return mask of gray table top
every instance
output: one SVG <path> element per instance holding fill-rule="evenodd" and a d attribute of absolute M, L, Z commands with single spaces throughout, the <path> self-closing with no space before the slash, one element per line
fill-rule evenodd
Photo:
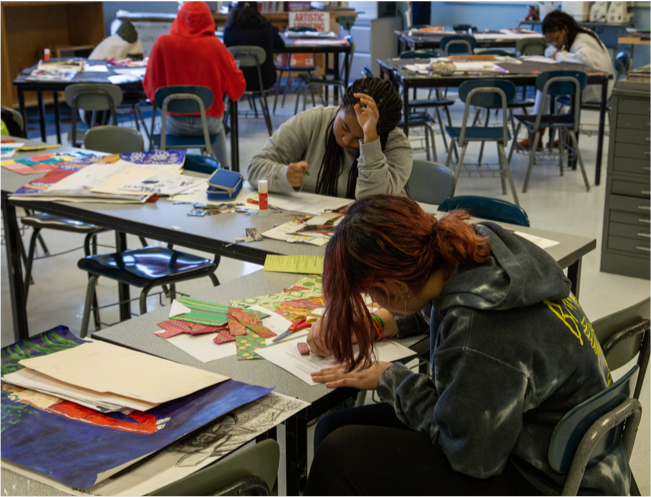
<path fill-rule="evenodd" d="M 206 363 L 199 361 L 167 341 L 152 333 L 160 330 L 155 324 L 168 318 L 170 307 L 165 307 L 92 334 L 93 338 L 99 339 L 154 355 L 183 364 L 228 376 L 237 380 L 266 387 L 275 387 L 277 392 L 312 403 L 327 395 L 331 390 L 322 385 L 311 386 L 277 366 L 265 360 L 240 361 L 234 356 Z M 227 305 L 229 301 L 278 293 L 298 282 L 305 275 L 267 272 L 261 270 L 206 291 L 193 297 Z M 430 338 L 426 336 L 400 340 L 401 344 L 410 347 Z"/>

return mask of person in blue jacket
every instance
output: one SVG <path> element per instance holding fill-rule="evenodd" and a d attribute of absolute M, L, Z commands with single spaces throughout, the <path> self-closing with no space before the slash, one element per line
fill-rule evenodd
<path fill-rule="evenodd" d="M 273 48 L 284 48 L 284 42 L 278 33 L 278 29 L 258 11 L 258 2 L 240 2 L 231 10 L 225 26 L 223 40 L 226 47 L 237 46 L 258 46 L 264 49 L 266 53 L 266 59 L 261 68 L 263 89 L 266 90 L 274 86 L 277 80 L 276 70 L 273 60 Z M 242 71 L 246 80 L 246 91 L 260 91 L 257 69 L 253 67 L 242 67 Z"/>
<path fill-rule="evenodd" d="M 399 195 L 384 194 L 365 196 L 351 205 L 327 246 L 323 277 L 325 317 L 309 331 L 308 342 L 313 353 L 331 354 L 341 365 L 312 374 L 313 381 L 329 386 L 376 390 L 383 403 L 334 412 L 321 419 L 315 431 L 315 455 L 304 495 L 559 495 L 567 475 L 554 472 L 547 459 L 552 431 L 565 414 L 612 383 L 610 371 L 590 321 L 569 289 L 571 284 L 553 258 L 541 248 L 493 222 L 467 224 L 468 214 L 456 210 L 438 220 L 410 199 Z M 403 364 L 375 361 L 372 343 L 378 338 L 418 333 L 424 323 L 430 332 L 431 376 L 415 373 Z M 621 440 L 605 458 L 584 472 L 579 495 L 627 495 L 632 480 L 626 450 Z M 368 295 L 383 308 L 371 315 L 363 295 Z M 421 309 L 432 309 L 423 320 Z"/>

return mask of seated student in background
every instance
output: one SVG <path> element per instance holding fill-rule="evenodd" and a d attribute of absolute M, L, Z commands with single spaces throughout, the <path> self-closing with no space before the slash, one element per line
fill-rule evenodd
<path fill-rule="evenodd" d="M 259 180 L 267 179 L 270 192 L 283 193 L 301 191 L 337 197 L 356 198 L 375 193 L 402 193 L 410 175 L 413 161 L 413 150 L 404 132 L 396 127 L 401 119 L 402 101 L 390 81 L 375 78 L 358 79 L 347 89 L 339 107 L 317 107 L 296 115 L 281 126 L 266 143 L 263 149 L 253 157 L 248 167 L 248 180 L 255 189 Z"/>
<path fill-rule="evenodd" d="M 123 21 L 115 34 L 106 38 L 98 44 L 88 57 L 89 60 L 120 60 L 131 56 L 135 58 L 142 59 L 143 55 L 143 51 L 137 32 L 131 22 L 127 21 Z"/>
<path fill-rule="evenodd" d="M 263 48 L 266 53 L 266 60 L 261 66 L 263 90 L 267 90 L 276 84 L 277 77 L 276 70 L 273 60 L 273 48 L 284 48 L 284 42 L 278 33 L 278 28 L 274 27 L 258 10 L 258 2 L 244 2 L 240 1 L 230 13 L 225 26 L 223 39 L 226 47 L 237 46 L 257 46 Z M 245 78 L 247 91 L 258 91 L 260 86 L 257 67 L 243 67 L 242 71 Z"/>
<path fill-rule="evenodd" d="M 351 387 L 377 391 L 383 403 L 329 413 L 316 427 L 314 446 L 315 454 L 304 495 L 558 495 L 567 476 L 556 473 L 548 463 L 548 447 L 554 427 L 566 413 L 613 382 L 597 338 L 559 265 L 543 249 L 492 222 L 467 224 L 468 215 L 458 210 L 438 219 L 407 198 L 399 195 L 373 195 L 354 202 L 326 247 L 323 293 L 326 304 L 325 317 L 311 328 L 307 343 L 315 354 L 331 353 L 342 365 L 312 374 L 313 380 L 329 387 Z M 430 330 L 431 377 L 415 373 L 401 363 L 373 362 L 372 343 L 378 337 L 415 335 L 423 325 Z M 606 458 L 584 472 L 580 494 L 626 495 L 631 477 L 625 446 L 620 441 Z M 365 293 L 382 306 L 373 319 L 364 302 Z M 416 313 L 429 306 L 429 324 Z M 353 343 L 360 347 L 356 357 Z"/>
<path fill-rule="evenodd" d="M 542 30 L 545 40 L 551 45 L 545 50 L 545 55 L 559 62 L 577 63 L 586 65 L 595 70 L 604 72 L 610 75 L 614 74 L 612 61 L 609 52 L 596 33 L 579 25 L 573 17 L 566 13 L 557 10 L 549 13 L 544 19 L 542 25 Z M 582 101 L 599 103 L 601 99 L 601 84 L 597 85 L 587 85 L 582 94 Z M 537 113 L 542 101 L 542 93 L 537 90 L 534 113 Z M 608 81 L 608 90 L 607 97 L 610 98 L 614 84 L 614 79 Z M 525 139 L 519 144 L 529 149 L 529 140 Z M 549 102 L 547 102 L 544 112 L 549 113 Z M 544 129 L 542 129 L 539 144 L 542 144 L 542 135 L 544 135 Z M 555 70 L 553 64 L 548 70 Z"/>
<path fill-rule="evenodd" d="M 151 51 L 143 85 L 148 98 L 153 102 L 156 89 L 164 86 L 181 85 L 194 85 L 208 87 L 213 91 L 214 103 L 206 112 L 209 133 L 218 135 L 214 146 L 216 157 L 224 168 L 229 168 L 229 162 L 222 119 L 225 107 L 224 102 L 225 93 L 232 100 L 239 100 L 246 89 L 246 82 L 233 57 L 223 44 L 215 35 L 215 26 L 211 11 L 204 2 L 194 1 L 184 3 L 171 27 L 169 35 L 162 35 L 158 37 Z M 200 113 L 189 115 L 167 115 L 167 133 L 182 136 L 203 136 L 203 131 Z"/>

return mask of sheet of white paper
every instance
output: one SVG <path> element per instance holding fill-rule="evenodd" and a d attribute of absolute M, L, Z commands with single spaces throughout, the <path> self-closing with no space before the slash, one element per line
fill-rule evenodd
<path fill-rule="evenodd" d="M 164 172 L 161 171 L 153 174 L 120 187 L 119 190 L 138 192 L 160 195 L 174 195 L 205 182 L 206 178 L 200 178 Z"/>
<path fill-rule="evenodd" d="M 184 333 L 167 339 L 168 342 L 182 350 L 196 359 L 204 363 L 230 356 L 236 355 L 236 349 L 235 342 L 231 342 L 218 344 L 213 341 L 218 333 L 210 333 L 195 335 Z"/>
<path fill-rule="evenodd" d="M 543 56 L 538 55 L 534 55 L 532 56 L 523 56 L 522 58 L 524 61 L 528 61 L 542 63 L 551 64 L 555 64 L 559 63 L 555 60 L 551 58 Z"/>
<path fill-rule="evenodd" d="M 422 74 L 428 74 L 429 70 L 429 64 L 408 64 L 403 67 L 409 71 L 410 71 Z"/>
<path fill-rule="evenodd" d="M 124 161 L 118 161 L 112 164 L 106 164 L 102 163 L 89 165 L 49 187 L 46 191 L 49 193 L 55 193 L 60 190 L 83 190 L 98 186 L 111 177 L 123 171 L 126 167 Z"/>
<path fill-rule="evenodd" d="M 144 77 L 146 72 L 146 68 L 134 67 L 136 68 L 126 68 L 114 69 L 115 74 L 126 75 L 132 75 L 140 77 Z"/>
<path fill-rule="evenodd" d="M 108 72 L 108 68 L 106 66 L 102 65 L 90 65 L 86 64 L 82 72 Z"/>
<path fill-rule="evenodd" d="M 116 174 L 99 185 L 90 189 L 92 192 L 119 195 L 135 195 L 140 196 L 144 193 L 137 191 L 120 190 L 120 188 L 125 185 L 132 182 L 143 179 L 161 170 L 154 168 L 129 167 Z M 162 170 L 166 173 L 180 175 L 182 171 L 181 169 L 172 169 L 168 170 Z"/>
<path fill-rule="evenodd" d="M 172 303 L 170 311 L 169 318 L 172 318 L 176 316 L 192 312 L 191 309 L 176 300 L 175 299 Z"/>
<path fill-rule="evenodd" d="M 329 197 L 321 195 L 302 192 L 290 195 L 282 195 L 273 193 L 269 193 L 269 204 L 284 210 L 291 210 L 315 215 L 320 214 L 325 211 L 338 209 L 343 206 L 351 204 L 354 200 L 334 197 Z"/>
<path fill-rule="evenodd" d="M 463 71 L 464 72 L 476 71 L 477 72 L 502 72 L 503 70 L 498 66 L 492 62 L 478 61 L 461 61 L 455 60 L 454 63 L 456 67 L 455 72 Z"/>
<path fill-rule="evenodd" d="M 335 360 L 330 357 L 324 358 L 311 353 L 303 357 L 298 351 L 297 344 L 305 341 L 302 339 L 293 339 L 288 341 L 283 341 L 275 346 L 257 350 L 256 353 L 265 359 L 284 369 L 310 385 L 317 385 L 312 381 L 311 373 L 316 372 L 324 368 L 336 366 Z M 416 353 L 392 340 L 384 340 L 374 344 L 376 360 L 380 361 L 393 362 L 410 356 Z"/>
<path fill-rule="evenodd" d="M 530 241 L 539 247 L 545 249 L 559 244 L 560 242 L 547 239 L 529 234 L 523 232 L 515 231 L 515 235 L 516 234 Z"/>
<path fill-rule="evenodd" d="M 244 182 L 242 189 L 236 198 L 230 201 L 218 200 L 219 201 L 208 200 L 207 195 L 207 190 L 208 184 L 198 186 L 193 188 L 193 193 L 188 193 L 187 191 L 169 198 L 168 201 L 174 201 L 194 203 L 205 203 L 215 205 L 226 203 L 245 204 L 245 209 L 258 210 L 258 206 L 255 204 L 247 203 L 247 198 L 257 198 L 257 191 L 252 188 L 248 182 Z"/>
<path fill-rule="evenodd" d="M 142 78 L 136 75 L 129 75 L 123 74 L 121 75 L 115 75 L 107 77 L 112 84 L 119 84 L 138 81 Z"/>

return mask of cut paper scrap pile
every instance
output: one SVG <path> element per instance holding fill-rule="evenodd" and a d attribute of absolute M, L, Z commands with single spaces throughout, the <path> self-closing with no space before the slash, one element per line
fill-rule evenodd
<path fill-rule="evenodd" d="M 253 351 L 266 346 L 265 340 L 276 336 L 276 334 L 262 324 L 262 319 L 268 315 L 259 311 L 236 308 L 187 297 L 180 297 L 175 300 L 170 313 L 170 320 L 156 324 L 165 331 L 154 333 L 162 338 L 168 339 L 181 334 L 187 334 L 194 335 L 210 333 L 217 333 L 212 341 L 219 345 L 236 341 L 238 358 L 244 360 L 260 358 Z"/>

